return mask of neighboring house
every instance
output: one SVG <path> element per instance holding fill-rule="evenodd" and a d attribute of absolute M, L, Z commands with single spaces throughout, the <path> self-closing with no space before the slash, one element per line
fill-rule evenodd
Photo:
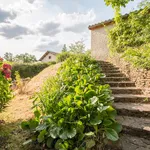
<path fill-rule="evenodd" d="M 107 59 L 109 55 L 108 42 L 108 37 L 107 35 L 109 30 L 113 28 L 115 24 L 114 20 L 112 19 L 111 19 L 100 23 L 92 25 L 89 26 L 89 30 L 91 30 L 91 51 L 92 49 L 91 53 L 94 58 L 101 60 L 105 60 Z M 128 16 L 128 14 L 127 14 L 123 16 L 122 15 L 123 19 L 126 19 Z"/>
<path fill-rule="evenodd" d="M 58 54 L 58 53 L 50 51 L 47 51 L 39 60 L 39 61 L 44 62 L 56 61 L 56 57 Z"/>

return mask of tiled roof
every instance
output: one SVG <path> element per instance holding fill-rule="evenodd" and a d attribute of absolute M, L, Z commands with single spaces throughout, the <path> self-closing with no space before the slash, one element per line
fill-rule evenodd
<path fill-rule="evenodd" d="M 52 51 L 48 51 L 38 60 L 40 61 L 44 60 L 42 59 L 44 58 L 50 53 L 54 55 L 56 55 L 60 54 Z"/>
<path fill-rule="evenodd" d="M 112 19 L 106 20 L 102 22 L 96 23 L 98 24 L 91 25 L 87 28 L 89 28 L 89 30 L 91 30 L 102 27 L 115 23 L 114 18 Z M 129 15 L 130 14 L 126 14 L 121 17 L 124 18 L 124 19 L 128 17 Z"/>

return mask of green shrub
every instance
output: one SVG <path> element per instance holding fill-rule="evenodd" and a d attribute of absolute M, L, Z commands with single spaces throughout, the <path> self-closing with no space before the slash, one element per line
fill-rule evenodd
<path fill-rule="evenodd" d="M 149 45 L 145 45 L 138 48 L 129 48 L 124 52 L 123 57 L 123 59 L 124 57 L 126 61 L 130 62 L 136 67 L 141 68 L 150 69 L 150 43 Z"/>
<path fill-rule="evenodd" d="M 122 53 L 124 58 L 132 64 L 137 67 L 150 69 L 149 60 L 149 48 L 145 48 L 148 43 L 150 43 L 150 33 L 149 35 L 150 27 L 149 23 L 150 21 L 150 5 L 147 5 L 146 7 L 138 11 L 133 11 L 135 12 L 130 13 L 128 17 L 121 20 L 114 28 L 110 30 L 109 35 L 109 47 L 112 53 Z"/>
<path fill-rule="evenodd" d="M 22 79 L 23 78 L 32 77 L 36 75 L 42 71 L 44 69 L 50 65 L 47 63 L 32 63 L 34 64 L 30 63 L 32 64 L 20 63 L 18 64 L 13 64 L 12 67 L 12 78 L 15 79 L 15 71 L 18 71 Z"/>
<path fill-rule="evenodd" d="M 10 80 L 11 72 L 11 66 L 7 64 L 3 64 L 3 61 L 0 57 L 0 112 L 4 109 L 6 105 L 12 97 L 12 92 L 10 88 L 11 78 Z"/>
<path fill-rule="evenodd" d="M 63 52 L 58 55 L 57 56 L 57 62 L 63 62 L 64 61 L 71 56 L 73 55 L 69 52 Z"/>
<path fill-rule="evenodd" d="M 56 61 L 52 61 L 48 62 L 48 65 L 52 65 L 56 64 Z"/>
<path fill-rule="evenodd" d="M 144 9 L 137 11 L 135 11 L 129 14 L 128 18 L 124 19 L 112 29 L 109 33 L 109 46 L 111 50 L 119 52 L 123 52 L 129 47 L 137 47 L 150 42 L 150 33 L 149 35 L 150 28 L 149 24 L 150 20 L 150 9 L 149 7 L 145 7 Z"/>
<path fill-rule="evenodd" d="M 116 112 L 112 105 L 112 99 L 111 92 L 108 85 L 102 85 L 99 83 L 103 81 L 104 75 L 101 71 L 98 63 L 94 60 L 87 56 L 83 55 L 74 55 L 65 61 L 62 65 L 58 72 L 57 76 L 52 78 L 48 79 L 40 93 L 37 94 L 35 98 L 34 103 L 35 113 L 34 111 L 35 118 L 27 122 L 22 122 L 22 129 L 29 129 L 34 134 L 32 139 L 26 142 L 26 143 L 34 141 L 37 141 L 43 145 L 45 145 L 49 148 L 54 148 L 60 150 L 82 150 L 89 149 L 95 146 L 99 141 L 102 145 L 103 139 L 108 139 L 114 141 L 118 141 L 118 134 L 121 130 L 121 126 L 115 121 Z"/>

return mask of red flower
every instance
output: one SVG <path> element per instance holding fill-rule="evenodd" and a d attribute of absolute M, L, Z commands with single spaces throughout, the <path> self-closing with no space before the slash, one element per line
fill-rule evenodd
<path fill-rule="evenodd" d="M 7 69 L 11 70 L 12 68 L 10 64 L 3 64 L 3 68 L 4 70 Z"/>
<path fill-rule="evenodd" d="M 10 79 L 11 77 L 11 70 L 12 68 L 10 64 L 3 64 L 3 68 L 2 72 L 4 75 L 6 79 Z"/>

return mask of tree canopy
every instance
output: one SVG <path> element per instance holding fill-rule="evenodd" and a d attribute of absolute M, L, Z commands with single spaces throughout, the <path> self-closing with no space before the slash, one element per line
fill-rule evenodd
<path fill-rule="evenodd" d="M 37 61 L 35 56 L 27 53 L 23 54 L 18 54 L 20 55 L 13 56 L 13 54 L 9 52 L 7 52 L 4 54 L 4 58 L 6 61 L 15 62 L 29 63 L 36 62 Z"/>
<path fill-rule="evenodd" d="M 7 52 L 4 54 L 4 58 L 6 61 L 13 62 L 13 54 L 9 52 Z"/>
<path fill-rule="evenodd" d="M 133 0 L 104 0 L 107 6 L 112 6 L 112 8 L 119 7 L 125 7 L 126 5 L 127 4 L 131 1 L 135 1 Z"/>
<path fill-rule="evenodd" d="M 62 50 L 62 52 L 67 52 L 67 48 L 65 43 Z"/>

